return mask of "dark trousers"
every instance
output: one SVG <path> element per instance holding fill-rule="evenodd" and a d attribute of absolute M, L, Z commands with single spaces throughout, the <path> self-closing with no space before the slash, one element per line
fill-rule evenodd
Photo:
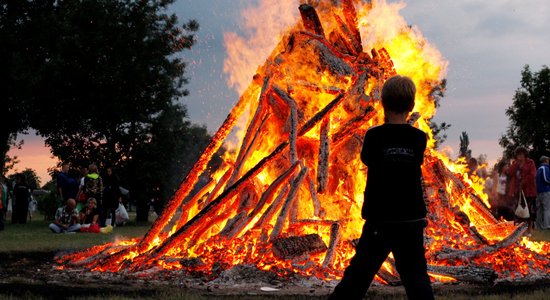
<path fill-rule="evenodd" d="M 27 221 L 29 202 L 25 199 L 23 200 L 15 201 L 13 208 L 12 215 L 12 224 L 25 224 Z"/>
<path fill-rule="evenodd" d="M 425 251 L 423 243 L 423 233 L 426 222 L 422 220 L 413 222 L 374 224 L 365 223 L 362 234 L 356 248 L 356 254 L 351 260 L 340 283 L 335 288 L 329 299 L 363 299 L 374 277 L 389 254 L 393 251 L 396 267 L 406 291 L 408 299 L 433 299 L 433 294 L 427 270 L 427 263 L 425 257 Z"/>
<path fill-rule="evenodd" d="M 4 230 L 4 217 L 5 213 L 3 208 L 1 209 L 0 210 L 0 230 Z M 0 200 L 1 202 L 1 198 Z"/>

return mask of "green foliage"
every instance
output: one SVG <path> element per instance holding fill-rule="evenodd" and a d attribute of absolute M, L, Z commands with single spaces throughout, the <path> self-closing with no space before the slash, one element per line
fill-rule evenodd
<path fill-rule="evenodd" d="M 187 30 L 198 30 L 198 24 L 193 21 L 179 27 L 175 15 L 165 15 L 164 10 L 171 1 L 133 1 L 129 0 L 107 1 L 59 1 L 53 12 L 55 23 L 50 25 L 55 33 L 55 43 L 49 42 L 50 51 L 48 59 L 39 72 L 39 78 L 34 86 L 37 95 L 41 95 L 30 114 L 30 125 L 45 137 L 46 144 L 52 147 L 53 154 L 77 165 L 87 165 L 92 162 L 104 162 L 114 165 L 119 165 L 132 158 L 132 152 L 137 145 L 149 141 L 151 127 L 157 115 L 170 108 L 179 97 L 188 94 L 182 87 L 188 80 L 184 77 L 185 63 L 175 55 L 193 44 L 193 35 Z"/>
<path fill-rule="evenodd" d="M 439 123 L 433 122 L 433 120 L 428 120 L 428 124 L 432 130 L 435 141 L 435 146 L 436 150 L 442 143 L 444 143 L 447 138 L 447 134 L 444 131 L 448 130 L 452 125 L 445 122 Z M 429 83 L 431 86 L 431 91 L 429 95 L 433 100 L 435 106 L 437 109 L 440 105 L 440 103 L 445 94 L 447 81 L 446 79 L 442 79 L 442 81 L 435 83 Z"/>
<path fill-rule="evenodd" d="M 459 157 L 463 157 L 466 159 L 470 159 L 472 156 L 472 151 L 473 150 L 469 149 L 469 137 L 467 133 L 468 132 L 462 132 L 460 137 L 459 156 Z"/>
<path fill-rule="evenodd" d="M 11 148 L 21 149 L 22 145 L 25 144 L 23 140 L 17 142 L 16 138 L 17 134 L 10 134 L 8 139 L 7 144 L 0 152 L 1 160 L 0 165 L 3 167 L 0 171 L 2 175 L 7 173 L 14 168 L 19 161 L 17 156 L 10 156 L 6 153 Z M 0 146 L 1 149 L 4 146 Z"/>
<path fill-rule="evenodd" d="M 167 14 L 167 8 L 175 0 L 151 0 L 145 1 L 123 0 L 60 0 L 12 1 L 0 0 L 0 38 L 7 43 L 0 48 L 0 78 L 2 83 L 9 83 L 11 87 L 1 94 L 10 104 L 8 112 L 15 111 L 18 122 L 13 128 L 0 128 L 0 145 L 3 145 L 3 131 L 13 134 L 30 127 L 36 129 L 50 147 L 53 155 L 78 167 L 96 163 L 100 166 L 115 166 L 121 178 L 123 186 L 129 187 L 134 198 L 145 205 L 152 186 L 161 181 L 166 194 L 170 194 L 202 150 L 209 137 L 204 127 L 193 126 L 188 122 L 186 109 L 176 101 L 189 93 L 182 87 L 188 80 L 184 75 L 186 65 L 179 54 L 193 45 L 198 23 L 193 20 L 179 26 L 177 16 Z"/>
<path fill-rule="evenodd" d="M 40 187 L 40 180 L 35 170 L 30 168 L 27 168 L 20 172 L 8 176 L 8 179 L 10 182 L 15 180 L 15 178 L 16 174 L 22 174 L 25 176 L 28 187 L 32 190 L 39 189 Z"/>
<path fill-rule="evenodd" d="M 528 64 L 521 71 L 522 76 L 520 86 L 516 91 L 513 100 L 513 104 L 505 111 L 510 123 L 506 133 L 501 138 L 499 142 L 504 149 L 504 157 L 509 158 L 513 157 L 514 150 L 518 147 L 525 147 L 530 150 L 530 157 L 537 158 L 543 155 L 548 155 L 550 150 L 550 124 L 549 120 L 550 112 L 550 70 L 547 66 L 543 66 L 540 71 L 532 73 Z"/>
<path fill-rule="evenodd" d="M 447 122 L 437 123 L 430 120 L 428 123 L 431 129 L 434 136 L 435 142 L 435 148 L 438 149 L 441 144 L 445 142 L 447 138 L 447 134 L 444 132 L 451 127 L 451 124 L 445 123 Z"/>
<path fill-rule="evenodd" d="M 133 158 L 123 171 L 122 177 L 127 180 L 133 197 L 138 202 L 138 206 L 145 205 L 153 196 L 153 189 L 159 186 L 162 199 L 165 203 L 174 193 L 185 176 L 189 171 L 207 145 L 210 139 L 205 126 L 192 125 L 183 118 L 184 113 L 181 107 L 174 106 L 162 113 L 156 118 L 151 130 L 151 138 L 145 143 L 138 145 L 135 149 Z M 148 215 L 144 212 L 137 217 Z M 211 168 L 218 168 L 214 164 Z M 139 221 L 147 221 L 143 219 Z"/>
<path fill-rule="evenodd" d="M 41 188 L 48 193 L 39 196 L 35 196 L 37 203 L 37 210 L 43 215 L 45 220 L 54 220 L 56 209 L 63 205 L 61 199 L 59 196 L 57 189 L 56 180 L 50 180 Z"/>

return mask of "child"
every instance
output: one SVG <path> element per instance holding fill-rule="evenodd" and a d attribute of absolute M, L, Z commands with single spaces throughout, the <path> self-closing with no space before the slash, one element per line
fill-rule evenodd
<path fill-rule="evenodd" d="M 362 161 L 368 166 L 367 182 L 362 210 L 362 216 L 366 221 L 353 258 L 344 273 L 342 280 L 336 287 L 329 299 L 363 299 L 376 273 L 389 254 L 393 252 L 395 263 L 409 299 L 434 299 L 427 270 L 423 240 L 423 232 L 427 222 L 425 218 L 427 210 L 424 202 L 421 170 L 427 138 L 425 133 L 407 123 L 407 118 L 414 106 L 416 87 L 410 78 L 397 75 L 387 80 L 382 89 L 382 99 L 386 120 L 385 124 L 369 129 L 365 135 L 361 156 Z"/>

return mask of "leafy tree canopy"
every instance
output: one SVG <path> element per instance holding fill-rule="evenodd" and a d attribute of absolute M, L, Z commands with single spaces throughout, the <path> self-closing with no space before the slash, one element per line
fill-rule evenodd
<path fill-rule="evenodd" d="M 29 128 L 34 128 L 42 135 L 56 157 L 81 167 L 93 162 L 103 166 L 115 166 L 127 186 L 138 191 L 132 195 L 146 204 L 147 193 L 155 181 L 160 181 L 167 192 L 171 191 L 198 155 L 209 138 L 206 128 L 189 124 L 186 108 L 176 101 L 189 93 L 182 87 L 188 80 L 184 75 L 186 65 L 178 54 L 194 44 L 194 31 L 198 30 L 198 24 L 195 20 L 179 26 L 177 16 L 167 14 L 167 8 L 175 0 L 56 0 L 15 1 L 0 0 L 0 38 L 4 45 L 0 48 L 0 81 L 5 87 L 0 94 L 9 125 L 0 127 L 0 153 L 3 157 L 3 167 L 7 164 L 6 154 L 15 135 Z"/>
<path fill-rule="evenodd" d="M 15 182 L 15 177 L 17 174 L 21 174 L 26 177 L 26 182 L 30 189 L 32 190 L 39 189 L 40 187 L 41 182 L 35 170 L 30 168 L 26 168 L 21 172 L 13 174 L 7 177 L 10 182 Z"/>
<path fill-rule="evenodd" d="M 503 157 L 508 158 L 513 157 L 514 150 L 518 147 L 525 147 L 530 150 L 530 156 L 534 158 L 549 154 L 550 146 L 550 70 L 547 66 L 543 66 L 539 72 L 531 72 L 529 65 L 525 65 L 521 73 L 522 77 L 520 83 L 520 87 L 517 89 L 513 98 L 513 104 L 505 111 L 510 123 L 506 132 L 501 138 L 499 142 L 504 149 Z"/>
<path fill-rule="evenodd" d="M 462 157 L 466 159 L 467 160 L 471 158 L 472 156 L 472 151 L 473 150 L 469 149 L 469 137 L 467 133 L 465 131 L 461 133 L 460 140 L 459 153 L 459 157 Z"/>

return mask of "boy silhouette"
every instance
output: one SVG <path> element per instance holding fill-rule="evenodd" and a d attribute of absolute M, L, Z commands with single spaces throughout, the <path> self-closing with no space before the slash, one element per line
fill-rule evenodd
<path fill-rule="evenodd" d="M 408 124 L 407 119 L 414 106 L 416 88 L 412 80 L 407 77 L 398 75 L 388 79 L 382 89 L 382 101 L 386 123 L 370 129 L 366 132 L 361 153 L 361 160 L 368 168 L 364 203 L 362 209 L 362 216 L 366 221 L 356 248 L 356 252 L 345 271 L 342 279 L 330 296 L 330 299 L 363 299 L 375 275 L 389 254 L 393 253 L 396 267 L 406 291 L 408 299 L 433 299 L 433 294 L 428 274 L 423 241 L 424 229 L 427 224 L 426 217 L 427 210 L 424 202 L 421 171 L 427 140 L 426 133 Z"/>

